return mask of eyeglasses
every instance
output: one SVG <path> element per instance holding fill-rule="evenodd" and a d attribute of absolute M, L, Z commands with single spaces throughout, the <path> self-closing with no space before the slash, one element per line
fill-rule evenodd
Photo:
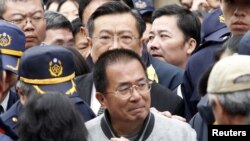
<path fill-rule="evenodd" d="M 41 22 L 45 20 L 45 17 L 43 16 L 32 16 L 34 17 L 30 17 L 28 18 L 29 17 L 24 18 L 23 16 L 23 18 L 19 18 L 8 21 L 16 25 L 21 27 L 26 25 L 28 22 L 29 21 L 33 26 L 37 26 L 36 25 L 41 23 Z"/>
<path fill-rule="evenodd" d="M 98 39 L 99 40 L 101 44 L 109 44 L 113 42 L 115 38 L 116 37 L 118 41 L 119 41 L 125 44 L 131 44 L 134 39 L 138 39 L 139 38 L 132 35 L 121 35 L 117 36 L 105 35 L 100 35 L 96 37 L 92 37 L 95 39 Z"/>
<path fill-rule="evenodd" d="M 141 94 L 145 94 L 148 93 L 151 89 L 152 81 L 148 80 L 140 82 L 139 83 L 135 85 L 129 84 L 124 85 L 117 88 L 116 91 L 112 92 L 106 92 L 106 94 L 112 94 L 119 95 L 124 98 L 127 98 L 131 96 L 133 92 L 134 88 L 139 94 L 143 95 Z"/>

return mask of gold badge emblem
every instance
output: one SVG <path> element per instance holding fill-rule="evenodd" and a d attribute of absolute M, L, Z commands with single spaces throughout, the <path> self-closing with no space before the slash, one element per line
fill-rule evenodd
<path fill-rule="evenodd" d="M 10 35 L 9 35 L 4 32 L 5 33 L 0 34 L 0 46 L 6 46 L 10 45 L 12 39 L 11 39 Z"/>
<path fill-rule="evenodd" d="M 143 1 L 139 0 L 140 1 L 135 2 L 135 7 L 139 9 L 142 9 L 147 7 L 147 3 Z"/>
<path fill-rule="evenodd" d="M 225 23 L 225 20 L 223 15 L 221 15 L 220 17 L 219 15 L 219 20 L 221 23 Z"/>
<path fill-rule="evenodd" d="M 56 58 L 53 59 L 53 60 L 49 62 L 49 69 L 51 76 L 58 77 L 61 75 L 62 75 L 63 69 L 61 61 Z"/>

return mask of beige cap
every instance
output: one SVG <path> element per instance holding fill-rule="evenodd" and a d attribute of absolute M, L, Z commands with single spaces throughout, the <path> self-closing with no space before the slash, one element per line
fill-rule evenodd
<path fill-rule="evenodd" d="M 243 90 L 250 89 L 250 81 L 247 82 L 242 80 L 237 79 L 247 75 L 250 77 L 250 56 L 248 55 L 233 55 L 228 57 L 224 58 L 216 63 L 213 68 L 209 76 L 207 90 L 208 93 L 216 94 L 228 92 L 233 92 Z"/>

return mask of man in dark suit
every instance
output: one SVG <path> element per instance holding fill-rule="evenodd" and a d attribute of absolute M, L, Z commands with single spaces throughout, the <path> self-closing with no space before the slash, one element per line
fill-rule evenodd
<path fill-rule="evenodd" d="M 3 79 L 4 86 L 3 91 L 0 97 L 0 114 L 3 113 L 9 109 L 19 98 L 17 94 L 10 89 L 15 85 L 15 84 L 17 80 L 17 72 L 20 59 L 20 58 L 22 54 L 25 49 L 25 36 L 23 32 L 16 26 L 5 21 L 1 20 L 0 23 L 0 43 L 1 41 L 0 48 L 2 56 L 3 68 L 4 72 Z"/>
<path fill-rule="evenodd" d="M 140 37 L 136 39 L 136 44 L 128 44 L 130 45 L 119 44 L 120 49 L 121 48 L 126 48 L 134 50 L 136 52 L 142 57 L 143 61 L 147 67 L 147 72 L 149 75 L 150 80 L 154 80 L 169 89 L 175 92 L 175 91 L 180 84 L 181 84 L 183 75 L 183 71 L 179 68 L 170 64 L 164 62 L 152 57 L 152 56 L 148 54 L 146 47 L 142 40 L 142 36 L 145 30 L 146 26 L 146 25 L 144 21 L 140 16 L 138 12 L 135 17 L 137 29 L 133 29 L 133 30 L 138 31 L 138 36 Z M 87 22 L 90 17 L 89 16 L 95 11 L 95 7 L 96 9 L 103 4 L 107 2 L 105 1 L 90 1 L 85 0 L 79 8 L 79 16 L 82 20 L 82 23 L 88 28 L 82 28 L 84 38 L 88 32 L 88 35 L 90 40 L 89 41 L 92 48 L 89 55 L 88 55 L 86 59 L 88 65 L 91 70 L 94 68 L 94 64 L 97 59 L 98 59 L 99 55 L 113 47 L 106 45 L 102 46 L 100 50 L 96 50 L 98 49 L 95 43 L 96 43 L 96 37 L 92 37 L 93 31 L 87 26 Z M 150 1 L 144 1 L 141 3 L 137 3 L 136 5 L 143 9 L 149 8 L 151 4 Z M 112 20 L 107 24 L 111 25 L 114 21 Z M 127 5 L 131 4 L 127 2 L 129 1 L 124 1 Z M 124 23 L 128 23 L 128 21 L 124 21 Z M 112 1 L 116 1 L 114 0 L 109 0 Z M 137 45 L 136 47 L 133 45 Z M 103 27 L 105 27 L 104 24 Z"/>
<path fill-rule="evenodd" d="M 111 2 L 105 4 L 101 6 L 93 13 L 88 22 L 88 27 L 89 35 L 91 39 L 92 43 L 91 59 L 93 63 L 99 58 L 99 56 L 108 50 L 118 48 L 124 48 L 132 50 L 141 55 L 142 53 L 142 46 L 141 38 L 145 28 L 145 24 L 142 19 L 138 14 L 132 12 L 131 9 L 124 4 L 120 2 Z M 151 106 L 155 106 L 156 109 L 162 111 L 170 110 L 174 114 L 182 115 L 180 111 L 182 111 L 183 107 L 183 103 L 181 98 L 174 94 L 168 89 L 158 84 L 154 84 L 152 88 L 151 93 L 152 101 Z M 176 85 L 170 88 L 174 89 L 179 85 L 173 81 L 177 81 L 179 72 L 172 68 L 165 67 L 163 62 L 159 63 L 158 60 L 149 60 L 149 57 L 143 58 L 149 63 L 146 63 L 148 67 L 147 72 L 149 79 L 154 80 L 159 82 L 161 79 L 165 79 L 169 87 L 172 83 Z M 83 76 L 79 76 L 76 81 L 80 97 L 89 103 L 93 111 L 97 114 L 100 104 L 95 97 L 95 88 L 93 84 L 91 74 Z M 154 66 L 153 61 L 154 61 L 157 68 L 166 68 L 161 70 L 162 73 L 169 72 L 168 77 L 163 75 L 159 76 Z M 115 7 L 109 8 L 111 3 L 119 3 L 119 8 Z M 121 15 L 125 17 L 118 21 L 118 16 L 122 16 Z M 112 20 L 117 17 L 116 21 Z M 103 13 L 99 11 L 106 11 Z"/>

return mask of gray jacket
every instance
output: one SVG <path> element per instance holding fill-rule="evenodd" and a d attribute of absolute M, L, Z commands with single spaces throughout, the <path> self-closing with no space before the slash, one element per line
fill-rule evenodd
<path fill-rule="evenodd" d="M 165 117 L 157 113 L 155 113 L 151 112 L 146 120 L 148 120 L 149 121 L 143 123 L 147 124 L 143 126 L 144 128 L 142 131 L 142 133 L 136 141 L 142 141 L 140 140 L 147 141 L 196 141 L 196 134 L 194 130 L 188 124 L 178 120 L 170 118 Z M 106 141 L 110 139 L 112 137 L 117 137 L 112 129 L 111 125 L 108 121 L 107 111 L 102 115 L 97 117 L 85 123 L 88 130 L 89 134 L 88 140 L 91 141 Z"/>

